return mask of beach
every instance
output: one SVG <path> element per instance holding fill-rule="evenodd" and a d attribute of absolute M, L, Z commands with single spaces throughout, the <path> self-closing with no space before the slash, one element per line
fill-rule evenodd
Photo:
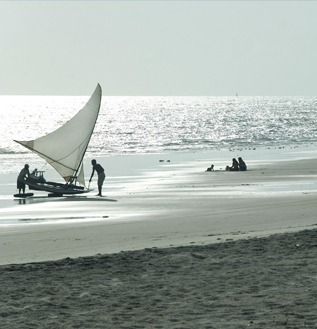
<path fill-rule="evenodd" d="M 170 248 L 149 248 L 138 251 L 130 251 L 108 255 L 99 255 L 92 257 L 68 258 L 58 261 L 1 266 L 1 307 L 0 320 L 2 328 L 257 328 L 316 328 L 317 322 L 315 297 L 317 293 L 316 282 L 317 250 L 317 230 L 306 230 L 298 233 L 277 234 L 266 238 L 257 238 L 200 246 L 193 246 Z"/>
<path fill-rule="evenodd" d="M 0 137 L 0 329 L 317 329 L 317 124 L 316 67 L 317 1 L 174 1 L 36 1 L 0 1 L 1 18 Z"/>
<path fill-rule="evenodd" d="M 2 284 L 2 296 L 0 320 L 2 328 L 242 328 L 250 327 L 259 328 L 285 327 L 292 328 L 314 328 L 317 324 L 317 317 L 314 303 L 316 274 L 316 193 L 317 161 L 313 156 L 282 157 L 275 159 L 265 155 L 248 162 L 248 172 L 225 172 L 223 159 L 215 160 L 215 172 L 205 172 L 211 160 L 203 156 L 184 160 L 158 155 L 150 157 L 151 163 L 142 175 L 132 172 L 130 176 L 107 177 L 103 198 L 95 197 L 95 192 L 80 198 L 37 198 L 19 201 L 3 197 L 1 210 L 0 257 Z M 105 160 L 111 169 L 110 159 L 99 159 L 101 164 Z"/>

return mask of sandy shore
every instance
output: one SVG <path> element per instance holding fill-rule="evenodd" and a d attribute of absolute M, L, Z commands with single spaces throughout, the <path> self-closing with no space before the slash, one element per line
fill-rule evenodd
<path fill-rule="evenodd" d="M 2 328 L 232 328 L 317 328 L 317 309 L 315 301 L 317 293 L 316 279 L 317 255 L 317 230 L 306 230 L 297 233 L 279 234 L 264 238 L 248 239 L 202 246 L 190 246 L 161 249 L 152 248 L 139 251 L 129 251 L 115 254 L 47 262 L 21 265 L 8 265 L 0 267 L 1 283 L 0 322 Z"/>
<path fill-rule="evenodd" d="M 9 195 L 4 207 L 0 208 L 0 264 L 21 263 L 59 259 L 69 257 L 91 256 L 100 253 L 114 253 L 127 250 L 137 250 L 154 247 L 169 247 L 196 244 L 205 244 L 232 239 L 265 236 L 273 233 L 294 231 L 311 227 L 316 224 L 317 202 L 317 159 L 309 159 L 266 162 L 262 160 L 249 163 L 250 170 L 246 172 L 224 172 L 216 162 L 216 172 L 204 172 L 210 161 L 205 159 L 184 162 L 173 160 L 169 162 L 160 163 L 157 158 L 143 175 L 115 176 L 108 175 L 104 189 L 105 198 L 94 197 L 95 193 L 82 197 L 58 198 L 54 199 L 41 196 L 24 201 L 15 200 Z M 105 159 L 100 159 L 101 163 L 110 163 Z"/>
<path fill-rule="evenodd" d="M 78 198 L 48 198 L 42 195 L 23 201 L 15 200 L 10 196 L 2 194 L 0 214 L 0 267 L 1 279 L 0 328 L 250 328 L 317 328 L 315 299 L 316 295 L 317 230 L 317 201 L 317 159 L 259 159 L 249 163 L 249 171 L 241 173 L 224 172 L 222 161 L 215 160 L 216 172 L 204 172 L 211 160 L 202 158 L 194 161 L 157 161 L 140 175 L 135 172 L 129 176 L 108 176 L 103 198 L 94 197 L 94 193 Z"/>

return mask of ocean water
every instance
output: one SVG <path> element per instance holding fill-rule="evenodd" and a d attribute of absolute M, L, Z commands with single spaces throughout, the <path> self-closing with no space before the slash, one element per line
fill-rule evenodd
<path fill-rule="evenodd" d="M 300 147 L 317 143 L 317 97 L 154 97 L 114 97 L 104 96 L 98 120 L 87 153 L 87 157 L 157 153 L 200 152 L 216 150 L 267 148 L 290 147 Z M 0 96 L 0 174 L 17 173 L 26 161 L 40 169 L 44 161 L 18 144 L 14 140 L 29 140 L 51 132 L 68 120 L 82 108 L 89 97 L 55 96 Z"/>

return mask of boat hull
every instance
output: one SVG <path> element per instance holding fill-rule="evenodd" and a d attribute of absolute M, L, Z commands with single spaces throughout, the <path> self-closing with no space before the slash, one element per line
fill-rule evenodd
<path fill-rule="evenodd" d="M 45 191 L 55 196 L 70 195 L 87 193 L 89 190 L 81 186 L 76 185 L 72 184 L 65 184 L 54 182 L 50 182 L 40 183 L 31 179 L 27 179 L 25 183 L 28 185 L 30 190 Z"/>

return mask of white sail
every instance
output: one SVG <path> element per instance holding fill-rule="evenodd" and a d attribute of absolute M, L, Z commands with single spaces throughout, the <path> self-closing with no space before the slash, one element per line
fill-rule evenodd
<path fill-rule="evenodd" d="M 78 174 L 77 177 L 77 182 L 82 185 L 85 186 L 84 170 L 84 168 L 83 164 L 82 164 Z"/>
<path fill-rule="evenodd" d="M 96 123 L 100 108 L 102 91 L 100 85 L 98 84 L 93 94 L 85 106 L 71 119 L 58 129 L 49 134 L 30 141 L 15 141 L 36 153 L 44 159 L 63 177 L 66 182 L 72 182 L 74 176 L 77 175 L 87 148 Z M 80 182 L 84 183 L 83 177 L 81 177 Z"/>

